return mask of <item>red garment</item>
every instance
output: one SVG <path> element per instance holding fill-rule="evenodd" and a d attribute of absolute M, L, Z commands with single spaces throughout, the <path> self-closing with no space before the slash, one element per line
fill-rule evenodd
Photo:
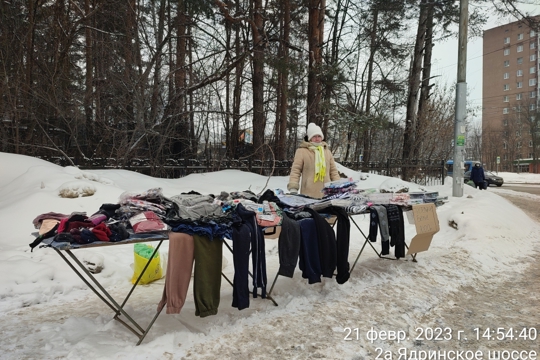
<path fill-rule="evenodd" d="M 112 233 L 111 231 L 105 223 L 100 223 L 100 224 L 91 229 L 92 233 L 101 241 L 110 241 L 110 236 Z"/>
<path fill-rule="evenodd" d="M 66 226 L 68 222 L 68 218 L 64 218 L 60 220 L 59 226 L 57 230 L 58 233 L 66 232 Z"/>

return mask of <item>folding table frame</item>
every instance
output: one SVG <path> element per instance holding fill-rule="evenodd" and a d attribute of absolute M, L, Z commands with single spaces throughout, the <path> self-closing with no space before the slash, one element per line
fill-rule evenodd
<path fill-rule="evenodd" d="M 162 310 L 157 311 L 149 324 L 144 328 L 125 311 L 124 307 L 149 266 L 151 260 L 158 251 L 164 240 L 169 239 L 167 234 L 154 234 L 145 236 L 132 238 L 119 242 L 97 242 L 86 245 L 80 245 L 72 246 L 68 243 L 56 243 L 50 239 L 43 241 L 49 246 L 53 248 L 57 253 L 79 277 L 103 302 L 113 310 L 115 314 L 113 318 L 118 321 L 138 337 L 139 339 L 136 345 L 140 345 L 150 330 L 160 314 Z M 158 241 L 157 245 L 141 272 L 139 276 L 124 299 L 121 304 L 113 298 L 81 261 L 73 254 L 72 250 L 93 248 L 106 246 L 132 244 L 151 241 Z M 221 274 L 232 287 L 233 285 L 232 281 L 222 272 Z M 232 253 L 233 249 L 223 238 L 223 242 Z M 271 300 L 277 307 L 278 303 L 268 294 L 267 299 Z M 248 275 L 252 276 L 251 271 Z"/>
<path fill-rule="evenodd" d="M 359 215 L 357 214 L 348 214 L 350 220 L 360 232 L 364 238 L 364 243 L 353 264 L 350 270 L 350 272 L 352 272 L 359 259 L 359 258 L 367 244 L 371 245 L 370 246 L 377 255 L 378 257 L 382 259 L 393 260 L 400 260 L 395 258 L 389 257 L 383 255 L 377 250 L 369 239 L 369 237 L 365 235 L 365 234 L 356 222 L 352 216 L 353 215 Z M 415 254 L 411 254 L 412 260 L 413 262 L 417 262 L 416 257 L 416 252 Z M 407 249 L 409 248 L 407 244 L 405 242 L 405 246 Z"/>
<path fill-rule="evenodd" d="M 113 243 L 103 242 L 92 243 L 84 246 L 71 247 L 69 243 L 59 243 L 55 246 L 54 242 L 47 244 L 54 249 L 58 254 L 79 277 L 102 301 L 114 311 L 114 319 L 118 321 L 137 336 L 139 339 L 137 346 L 141 343 L 149 331 L 157 317 L 158 313 L 145 329 L 125 311 L 124 307 L 132 294 L 149 265 L 151 260 L 157 252 L 164 240 L 168 240 L 168 235 L 158 234 L 157 235 L 146 237 L 139 237 Z M 72 250 L 106 246 L 131 244 L 151 241 L 158 241 L 158 243 L 139 276 L 124 299 L 121 304 L 114 299 L 79 259 L 73 254 Z M 64 255 L 64 251 L 68 256 Z"/>
<path fill-rule="evenodd" d="M 398 259 L 385 256 L 382 255 L 375 247 L 356 222 L 353 217 L 353 215 L 361 215 L 359 214 L 348 214 L 349 219 L 355 226 L 360 232 L 364 238 L 364 242 L 362 247 L 348 273 L 352 273 L 358 261 L 360 256 L 368 244 L 377 255 L 379 258 L 391 260 L 398 260 Z M 274 279 L 269 291 L 268 291 L 267 295 L 274 303 L 277 307 L 277 304 L 271 296 L 271 294 L 276 283 L 279 273 L 277 273 Z M 417 262 L 416 257 L 416 253 L 411 255 L 413 262 Z M 333 228 L 335 226 L 335 222 L 330 222 Z M 405 246 L 408 250 L 408 246 L 405 242 Z"/>
<path fill-rule="evenodd" d="M 108 242 L 97 242 L 86 245 L 76 246 L 72 246 L 68 243 L 55 243 L 50 239 L 44 240 L 44 243 L 53 248 L 58 254 L 89 288 L 108 306 L 113 310 L 115 314 L 113 318 L 118 321 L 137 336 L 139 340 L 136 345 L 140 345 L 162 311 L 157 311 L 150 323 L 144 328 L 125 311 L 124 307 L 149 266 L 151 260 L 158 251 L 164 240 L 168 240 L 168 234 L 145 234 L 119 242 L 112 243 Z M 157 240 L 158 243 L 139 276 L 122 302 L 120 303 L 113 298 L 79 259 L 75 255 L 72 250 L 106 246 L 131 244 L 143 242 L 152 242 Z M 348 214 L 349 218 L 363 236 L 365 241 L 350 270 L 352 272 L 367 244 L 375 251 L 379 258 L 391 260 L 396 260 L 398 259 L 383 256 L 373 245 L 369 239 L 361 229 L 352 216 L 354 214 Z M 279 274 L 277 273 L 266 296 L 275 306 L 279 306 L 271 295 L 277 280 Z M 222 271 L 222 275 L 232 287 L 233 283 Z M 224 244 L 232 252 L 232 247 L 223 239 Z M 273 232 L 269 233 L 265 231 L 265 235 L 271 235 L 275 234 L 276 227 Z M 416 262 L 416 254 L 412 254 L 413 262 Z M 251 271 L 248 275 L 252 276 Z"/>

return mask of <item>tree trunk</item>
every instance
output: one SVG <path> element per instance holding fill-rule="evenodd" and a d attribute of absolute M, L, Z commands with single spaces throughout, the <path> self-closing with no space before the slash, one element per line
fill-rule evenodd
<path fill-rule="evenodd" d="M 134 0 L 129 0 L 126 9 L 126 24 L 125 31 L 124 54 L 124 77 L 125 75 L 124 83 L 128 90 L 125 93 L 124 105 L 127 117 L 129 122 L 132 123 L 130 129 L 134 128 L 140 131 L 140 124 L 133 124 L 135 115 L 134 102 L 134 96 L 136 96 L 134 72 L 135 67 L 134 50 L 133 44 L 137 27 L 136 14 L 136 5 Z"/>
<path fill-rule="evenodd" d="M 232 157 L 233 149 L 231 141 L 233 137 L 231 133 L 231 103 L 230 105 L 231 97 L 231 74 L 227 73 L 225 77 L 225 119 L 224 123 L 225 131 L 225 139 L 226 155 L 230 158 Z M 225 61 L 229 66 L 231 59 L 231 51 L 233 51 L 231 43 L 232 29 L 233 24 L 229 21 L 225 21 L 225 36 L 226 50 Z"/>
<path fill-rule="evenodd" d="M 406 113 L 406 119 L 402 153 L 402 161 L 407 162 L 411 161 L 412 151 L 416 139 L 415 135 L 416 125 L 416 113 L 418 102 L 418 94 L 419 90 L 423 55 L 425 41 L 427 17 L 428 11 L 426 4 L 427 0 L 421 0 L 419 19 L 414 50 L 412 58 L 408 84 L 407 104 Z M 408 176 L 406 167 L 402 168 L 403 179 L 407 180 Z"/>
<path fill-rule="evenodd" d="M 262 0 L 253 0 L 253 21 L 252 25 L 253 47 L 253 76 L 252 80 L 253 96 L 253 147 L 257 158 L 262 158 L 262 146 L 264 143 L 264 136 L 266 125 L 266 121 L 264 111 L 264 47 L 263 28 L 264 24 Z"/>
<path fill-rule="evenodd" d="M 84 9 L 86 18 L 85 21 L 86 26 L 85 31 L 85 58 L 86 62 L 85 85 L 84 106 L 85 116 L 85 124 L 83 124 L 84 129 L 89 129 L 93 121 L 93 111 L 92 106 L 93 100 L 94 64 L 93 59 L 94 55 L 93 50 L 94 49 L 92 28 L 93 17 L 89 15 L 91 11 L 90 5 L 90 0 L 85 0 Z M 87 152 L 86 146 L 84 148 Z"/>
<path fill-rule="evenodd" d="M 176 24 L 177 41 L 176 44 L 176 59 L 174 79 L 175 94 L 174 103 L 172 107 L 174 112 L 172 117 L 174 129 L 173 136 L 173 143 L 172 152 L 174 156 L 187 156 L 191 155 L 191 150 L 189 142 L 189 128 L 185 110 L 186 106 L 186 69 L 187 43 L 186 39 L 187 19 L 184 0 L 178 0 L 178 4 Z"/>
<path fill-rule="evenodd" d="M 35 23 L 35 17 L 37 9 L 39 5 L 35 0 L 28 0 L 28 30 L 26 36 L 26 57 L 25 80 L 23 88 L 23 107 L 25 110 L 22 116 L 22 121 L 26 123 L 28 130 L 25 142 L 29 143 L 31 140 L 31 135 L 35 126 L 34 119 L 30 119 L 33 106 L 32 97 L 33 99 L 33 85 L 34 51 Z M 19 146 L 20 141 L 17 141 L 15 151 L 18 155 L 20 152 Z M 17 126 L 17 139 L 19 140 L 19 126 Z"/>
<path fill-rule="evenodd" d="M 282 0 L 283 17 L 282 18 L 282 40 L 280 44 L 278 56 L 281 62 L 278 71 L 279 71 L 278 90 L 278 120 L 276 126 L 276 142 L 277 146 L 276 153 L 276 158 L 279 160 L 286 160 L 287 119 L 288 101 L 288 76 L 289 72 L 288 67 L 289 52 L 287 44 L 289 43 L 290 29 L 290 0 Z"/>
<path fill-rule="evenodd" d="M 234 79 L 233 102 L 233 108 L 231 134 L 232 139 L 231 144 L 234 159 L 238 157 L 238 139 L 240 131 L 239 127 L 242 86 L 242 77 L 244 65 L 244 61 L 240 61 L 235 65 Z M 234 44 L 236 57 L 243 51 L 240 37 L 241 31 L 241 25 L 238 23 L 235 24 L 235 42 Z M 239 5 L 237 1 L 237 12 L 239 9 Z"/>
<path fill-rule="evenodd" d="M 162 56 L 156 56 L 155 68 L 153 78 L 152 92 L 150 104 L 150 120 L 154 125 L 157 121 L 157 119 L 159 108 L 159 100 L 160 92 L 162 87 L 161 84 Z M 165 26 L 165 0 L 160 0 L 159 4 L 158 17 L 158 27 L 156 30 L 157 37 L 156 40 L 157 44 L 161 44 L 164 38 Z M 161 54 L 161 47 L 159 51 Z"/>
<path fill-rule="evenodd" d="M 378 10 L 376 6 L 373 10 L 373 15 L 372 28 L 370 34 L 370 54 L 368 62 L 368 65 L 366 101 L 365 113 L 368 119 L 371 109 L 371 95 L 373 72 L 373 68 L 374 58 L 376 50 L 378 18 Z M 366 126 L 363 136 L 363 154 L 362 171 L 367 172 L 368 168 L 368 164 L 370 160 L 371 154 L 371 130 L 368 123 Z"/>
<path fill-rule="evenodd" d="M 309 0 L 308 38 L 309 51 L 308 72 L 307 107 L 307 119 L 308 123 L 312 122 L 319 125 L 322 124 L 320 104 L 321 98 L 321 92 L 320 75 L 322 64 L 322 54 L 321 47 L 324 34 L 324 8 L 325 4 L 324 0 Z"/>
<path fill-rule="evenodd" d="M 188 96 L 188 101 L 189 109 L 188 107 L 189 125 L 189 137 L 188 141 L 190 154 L 194 156 L 198 153 L 198 145 L 200 137 L 196 137 L 195 134 L 194 101 L 194 95 L 191 91 Z M 193 42 L 191 41 L 192 37 L 192 30 L 191 26 L 187 26 L 187 36 L 188 42 L 187 47 L 189 62 L 189 66 L 187 70 L 189 77 L 188 82 L 190 87 L 193 83 L 193 48 L 192 46 Z"/>
<path fill-rule="evenodd" d="M 434 8 L 433 3 L 427 6 L 428 9 L 425 40 L 422 76 L 417 118 L 416 131 L 416 141 L 413 148 L 413 158 L 419 158 L 422 154 L 423 137 L 422 135 L 427 127 L 430 120 L 428 103 L 429 99 L 431 71 L 431 64 L 433 44 L 433 31 L 434 21 L 433 23 Z"/>

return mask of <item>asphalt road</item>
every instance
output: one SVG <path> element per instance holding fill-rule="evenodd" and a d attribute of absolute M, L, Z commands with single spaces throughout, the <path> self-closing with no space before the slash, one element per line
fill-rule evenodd
<path fill-rule="evenodd" d="M 504 185 L 500 188 L 503 189 L 517 191 L 533 194 L 538 195 L 540 195 L 540 185 L 532 185 L 512 184 L 502 184 Z M 495 188 L 494 186 L 490 186 L 490 189 Z"/>

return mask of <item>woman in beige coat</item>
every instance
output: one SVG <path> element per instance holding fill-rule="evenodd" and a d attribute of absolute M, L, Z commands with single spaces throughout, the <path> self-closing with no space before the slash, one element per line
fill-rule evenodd
<path fill-rule="evenodd" d="M 291 170 L 289 182 L 287 188 L 291 194 L 295 194 L 299 192 L 304 195 L 319 199 L 323 197 L 322 189 L 325 183 L 332 181 L 339 180 L 340 178 L 333 156 L 326 143 L 320 127 L 313 123 L 309 123 L 305 139 L 296 151 Z"/>

